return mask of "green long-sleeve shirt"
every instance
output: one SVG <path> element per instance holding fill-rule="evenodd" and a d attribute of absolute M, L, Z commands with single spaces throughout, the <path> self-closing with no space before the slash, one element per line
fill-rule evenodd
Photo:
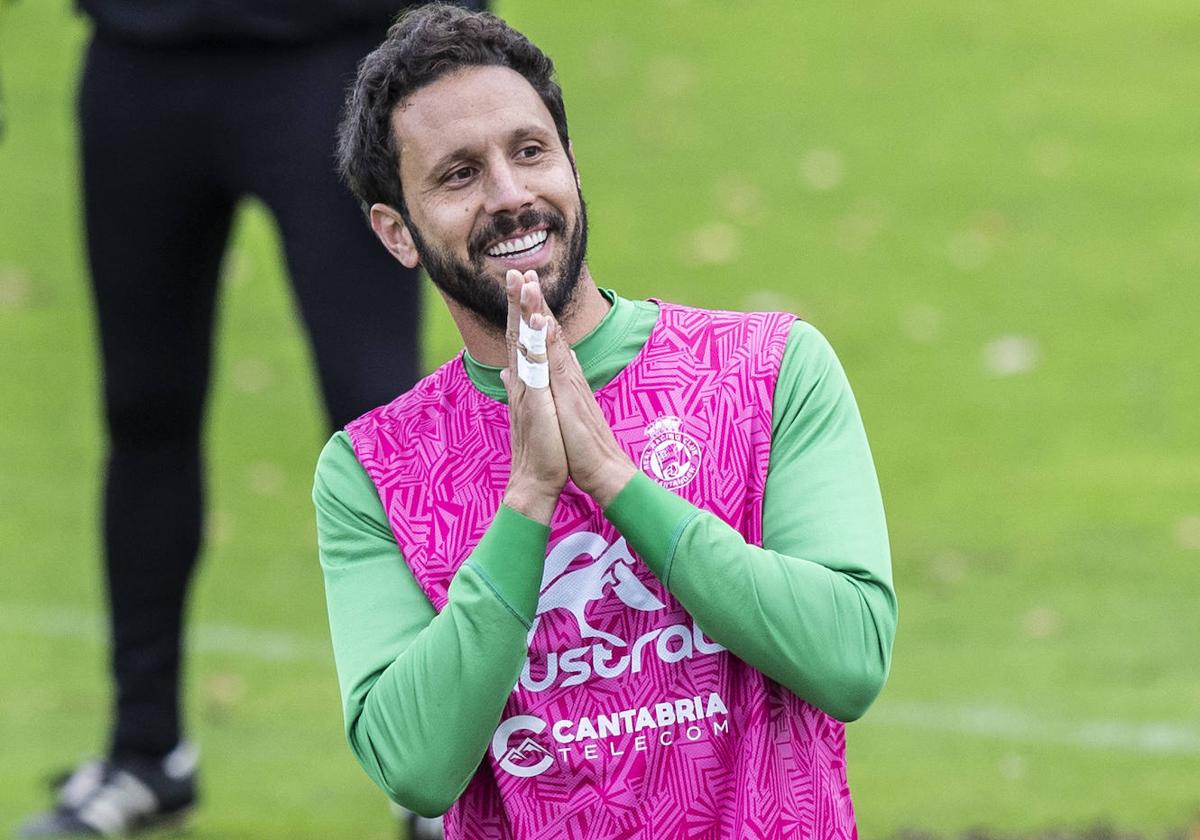
<path fill-rule="evenodd" d="M 897 613 L 884 516 L 875 471 L 854 397 L 831 347 L 814 327 L 799 321 L 791 329 L 774 397 L 771 450 L 763 506 L 763 547 L 748 545 L 736 530 L 638 473 L 604 512 L 638 555 L 714 640 L 803 699 L 842 721 L 860 717 L 878 694 L 887 675 Z M 320 455 L 313 492 L 332 637 L 349 743 L 370 777 L 395 800 L 422 814 L 442 814 L 459 796 L 478 767 L 527 655 L 527 633 L 535 614 L 550 529 L 503 506 L 450 585 L 447 606 L 438 614 L 418 585 L 399 551 L 373 483 L 359 464 L 345 432 L 336 433 Z M 659 309 L 651 302 L 631 302 L 606 291 L 613 305 L 603 321 L 573 347 L 593 389 L 604 386 L 636 356 L 653 328 Z M 465 356 L 470 380 L 487 396 L 505 401 L 499 371 Z"/>

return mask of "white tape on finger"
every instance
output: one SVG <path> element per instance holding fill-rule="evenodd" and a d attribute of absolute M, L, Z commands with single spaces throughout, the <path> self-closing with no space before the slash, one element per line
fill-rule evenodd
<path fill-rule="evenodd" d="M 540 389 L 548 387 L 549 381 L 548 363 L 544 360 L 539 362 L 529 360 L 525 354 L 535 354 L 544 357 L 546 353 L 546 344 L 547 326 L 535 330 L 522 318 L 519 325 L 519 341 L 524 350 L 518 349 L 517 356 L 517 375 L 529 388 Z"/>
<path fill-rule="evenodd" d="M 519 341 L 526 349 L 527 353 L 542 355 L 546 354 L 546 347 L 547 325 L 535 330 L 522 318 L 519 325 Z"/>
<path fill-rule="evenodd" d="M 517 369 L 518 377 L 529 387 L 535 389 L 543 389 L 549 386 L 549 370 L 547 362 L 531 362 L 519 351 L 517 357 Z"/>

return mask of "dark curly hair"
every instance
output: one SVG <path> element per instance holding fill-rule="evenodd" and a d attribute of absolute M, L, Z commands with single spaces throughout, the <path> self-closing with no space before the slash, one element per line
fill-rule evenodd
<path fill-rule="evenodd" d="M 441 3 L 432 3 L 406 12 L 389 30 L 385 41 L 360 63 L 357 78 L 347 97 L 337 136 L 337 163 L 339 175 L 367 210 L 376 202 L 395 207 L 407 220 L 407 209 L 399 173 L 399 154 L 390 123 L 394 108 L 419 89 L 464 67 L 495 66 L 508 67 L 526 78 L 549 110 L 564 148 L 568 145 L 567 120 L 560 87 L 555 80 L 552 60 L 524 36 L 490 13 L 473 13 Z"/>

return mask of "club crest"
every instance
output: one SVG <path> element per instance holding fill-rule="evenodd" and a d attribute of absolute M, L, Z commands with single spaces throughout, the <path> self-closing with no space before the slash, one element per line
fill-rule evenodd
<path fill-rule="evenodd" d="M 662 415 L 647 426 L 645 432 L 649 440 L 641 455 L 640 468 L 670 490 L 681 487 L 692 481 L 698 473 L 702 451 L 698 441 L 680 430 L 684 422 L 676 416 Z"/>

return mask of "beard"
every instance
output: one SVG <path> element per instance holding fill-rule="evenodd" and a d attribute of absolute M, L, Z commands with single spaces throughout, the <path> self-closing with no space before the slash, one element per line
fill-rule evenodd
<path fill-rule="evenodd" d="M 547 231 L 566 243 L 566 251 L 560 259 L 538 272 L 544 298 L 548 307 L 560 324 L 568 319 L 586 255 L 587 233 L 586 205 L 579 192 L 579 211 L 576 223 L 567 236 L 566 218 L 555 210 L 527 209 L 518 214 L 493 216 L 468 242 L 468 263 L 446 250 L 430 244 L 413 224 L 407 213 L 402 214 L 422 263 L 432 283 L 448 297 L 472 313 L 485 324 L 505 332 L 508 320 L 508 302 L 503 282 L 490 278 L 485 269 L 486 248 L 517 230 L 544 225 Z"/>

